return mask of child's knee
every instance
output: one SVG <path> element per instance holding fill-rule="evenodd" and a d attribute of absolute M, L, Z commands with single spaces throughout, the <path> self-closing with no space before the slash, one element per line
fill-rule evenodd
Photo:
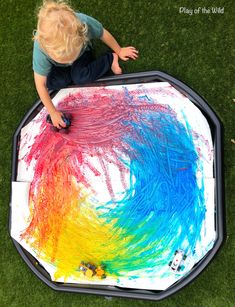
<path fill-rule="evenodd" d="M 81 68 L 78 72 L 77 70 L 72 70 L 71 74 L 72 82 L 75 84 L 82 84 L 87 83 L 93 81 L 88 67 L 83 67 L 85 68 Z"/>

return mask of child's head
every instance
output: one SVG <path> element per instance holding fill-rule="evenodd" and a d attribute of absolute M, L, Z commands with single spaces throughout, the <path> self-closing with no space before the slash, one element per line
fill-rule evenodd
<path fill-rule="evenodd" d="M 87 35 L 87 26 L 81 23 L 75 14 L 75 13 L 67 3 L 59 1 L 44 1 L 42 5 L 39 10 L 38 17 L 37 31 L 34 37 L 35 40 L 37 40 L 41 48 L 53 59 L 58 62 L 62 63 L 66 63 L 73 62 L 78 56 L 82 48 L 88 40 Z"/>

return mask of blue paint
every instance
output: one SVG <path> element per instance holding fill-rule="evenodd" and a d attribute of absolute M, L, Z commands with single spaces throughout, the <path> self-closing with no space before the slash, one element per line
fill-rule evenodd
<path fill-rule="evenodd" d="M 134 134 L 125 136 L 123 140 L 130 148 L 128 155 L 131 161 L 122 161 L 130 172 L 130 187 L 121 200 L 117 202 L 114 209 L 111 202 L 107 204 L 102 209 L 107 211 L 101 217 L 105 217 L 107 224 L 115 219 L 114 232 L 121 229 L 122 234 L 132 237 L 131 241 L 121 246 L 129 251 L 124 259 L 120 259 L 117 251 L 117 257 L 109 264 L 109 268 L 115 267 L 115 261 L 122 261 L 123 270 L 130 270 L 134 268 L 152 268 L 152 270 L 158 266 L 167 265 L 173 257 L 175 249 L 183 249 L 187 255 L 194 252 L 197 241 L 200 240 L 201 225 L 205 217 L 204 183 L 199 189 L 196 174 L 200 161 L 192 139 L 191 130 L 187 120 L 185 126 L 176 119 L 170 111 L 168 114 L 148 111 L 139 115 L 139 122 L 125 122 L 125 125 L 131 125 L 134 129 Z M 131 179 L 133 174 L 136 179 L 135 183 Z M 130 269 L 130 259 L 133 265 Z M 145 247 L 150 247 L 144 251 Z"/>

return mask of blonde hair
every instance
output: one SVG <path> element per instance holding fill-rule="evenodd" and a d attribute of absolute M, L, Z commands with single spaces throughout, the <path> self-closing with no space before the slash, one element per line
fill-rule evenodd
<path fill-rule="evenodd" d="M 38 12 L 38 19 L 37 30 L 35 34 L 33 39 L 37 41 L 42 49 L 50 56 L 53 55 L 54 58 L 62 60 L 75 60 L 81 51 L 82 47 L 86 45 L 88 40 L 87 33 L 87 25 L 82 23 L 78 18 L 73 10 L 66 2 L 62 1 L 50 1 L 46 0 L 48 1 L 44 1 Z"/>

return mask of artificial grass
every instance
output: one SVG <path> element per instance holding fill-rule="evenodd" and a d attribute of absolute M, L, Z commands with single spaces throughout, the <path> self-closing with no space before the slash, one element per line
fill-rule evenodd
<path fill-rule="evenodd" d="M 34 276 L 17 253 L 11 241 L 8 231 L 8 216 L 10 195 L 12 136 L 18 124 L 37 97 L 34 85 L 31 65 L 32 57 L 32 32 L 36 25 L 35 13 L 35 6 L 41 2 L 28 0 L 22 1 L 11 0 L 7 1 L 0 0 L 0 40 L 1 52 L 0 56 L 1 70 L 0 82 L 1 104 L 1 122 L 0 143 L 1 153 L 0 176 L 1 193 L 0 216 L 0 240 L 1 244 L 0 255 L 0 274 L 1 278 L 0 291 L 0 306 L 154 306 L 158 305 L 163 306 L 234 306 L 235 297 L 234 266 L 235 243 L 234 234 L 235 203 L 234 199 L 235 159 L 235 146 L 230 139 L 235 138 L 234 117 L 235 102 L 231 99 L 235 98 L 234 68 L 235 50 L 234 38 L 235 34 L 234 19 L 235 7 L 232 1 L 152 1 L 142 0 L 136 1 L 126 0 L 108 1 L 102 0 L 78 1 L 72 1 L 73 6 L 77 9 L 100 20 L 107 29 L 116 37 L 120 44 L 124 46 L 133 45 L 139 50 L 139 60 L 122 63 L 124 72 L 133 72 L 151 70 L 163 70 L 183 81 L 203 96 L 220 118 L 224 127 L 224 159 L 225 201 L 227 228 L 227 238 L 222 248 L 214 260 L 195 281 L 173 296 L 161 302 L 154 302 L 120 299 L 116 298 L 109 301 L 102 297 L 54 292 Z M 179 7 L 195 8 L 217 6 L 224 7 L 224 14 L 201 14 L 195 15 L 179 14 Z M 98 54 L 107 48 L 100 42 L 94 42 Z"/>

